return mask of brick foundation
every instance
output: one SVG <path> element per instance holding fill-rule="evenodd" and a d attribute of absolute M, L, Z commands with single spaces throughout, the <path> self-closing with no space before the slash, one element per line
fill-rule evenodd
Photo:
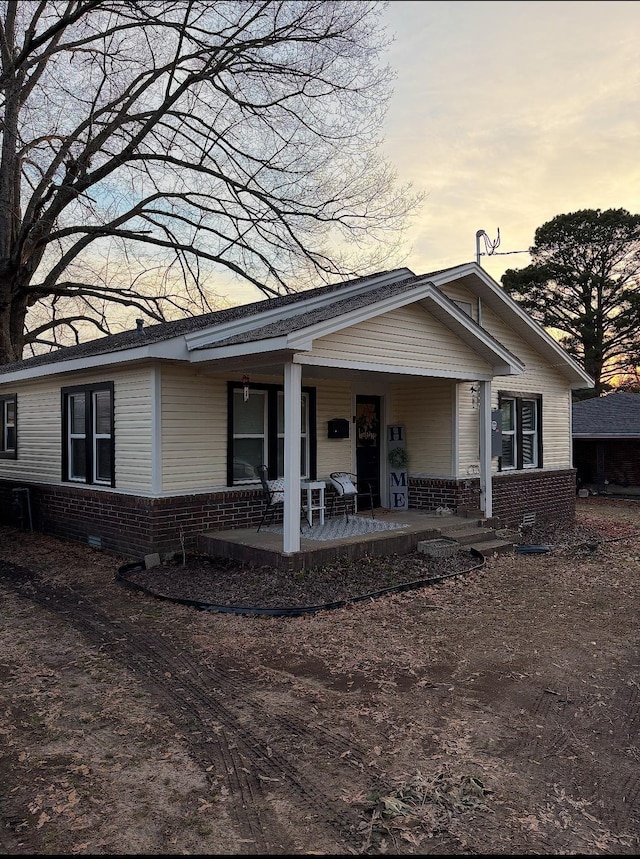
<path fill-rule="evenodd" d="M 551 520 L 561 522 L 572 522 L 575 517 L 576 477 L 575 468 L 553 471 L 524 471 L 494 474 L 492 478 L 493 518 L 503 527 L 516 527 L 522 522 L 523 513 L 535 512 L 538 520 Z M 480 483 L 478 478 L 458 480 L 419 478 L 409 478 L 409 507 L 414 509 L 433 510 L 445 505 L 456 512 L 480 508 Z"/>
<path fill-rule="evenodd" d="M 131 558 L 139 558 L 150 553 L 165 553 L 180 550 L 183 538 L 186 549 L 194 549 L 197 535 L 204 531 L 258 526 L 264 509 L 261 490 L 248 489 L 156 499 L 152 499 L 67 486 L 52 486 L 28 484 L 34 530 L 68 540 L 96 545 L 105 551 Z M 17 485 L 0 480 L 0 523 L 18 524 L 11 490 Z"/>
<path fill-rule="evenodd" d="M 504 527 L 516 527 L 521 524 L 524 513 L 535 512 L 538 521 L 546 521 L 569 524 L 575 521 L 576 507 L 576 473 L 575 469 L 552 471 L 523 471 L 515 473 L 493 475 L 493 513 Z"/>
<path fill-rule="evenodd" d="M 12 489 L 18 486 L 28 486 L 34 530 L 72 541 L 86 543 L 123 557 L 137 559 L 151 553 L 166 553 L 195 548 L 198 535 L 205 531 L 258 528 L 264 508 L 261 490 L 254 488 L 151 499 L 66 485 L 21 484 L 0 480 L 0 524 L 18 524 Z M 502 526 L 518 527 L 525 512 L 536 512 L 539 519 L 574 520 L 576 490 L 575 469 L 556 471 L 522 472 L 493 476 L 493 515 Z M 479 507 L 479 479 L 452 480 L 421 478 L 409 478 L 409 508 L 429 511 L 445 505 L 456 512 Z M 331 493 L 327 491 L 327 505 L 330 510 Z M 29 527 L 23 517 L 22 526 Z"/>

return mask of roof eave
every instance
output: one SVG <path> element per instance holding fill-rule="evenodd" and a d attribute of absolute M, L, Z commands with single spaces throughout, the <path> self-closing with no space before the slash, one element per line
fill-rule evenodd
<path fill-rule="evenodd" d="M 188 360 L 182 335 L 172 339 L 112 352 L 44 364 L 0 374 L 0 384 L 11 383 L 76 372 L 153 359 L 178 360 Z"/>

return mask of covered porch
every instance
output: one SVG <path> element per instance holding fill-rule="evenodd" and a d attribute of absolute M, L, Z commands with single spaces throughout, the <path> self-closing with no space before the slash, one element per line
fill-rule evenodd
<path fill-rule="evenodd" d="M 268 530 L 249 528 L 203 532 L 197 538 L 197 550 L 212 556 L 231 558 L 260 566 L 265 565 L 288 570 L 303 570 L 331 563 L 338 558 L 356 559 L 366 556 L 379 556 L 404 555 L 418 550 L 418 544 L 424 541 L 454 541 L 458 544 L 450 548 L 468 551 L 472 548 L 485 554 L 510 549 L 512 544 L 497 537 L 490 524 L 477 509 L 444 515 L 416 510 L 393 511 L 377 508 L 374 520 L 367 511 L 349 517 L 337 516 L 301 531 L 299 550 L 286 554 L 282 550 L 282 525 L 273 526 Z"/>
<path fill-rule="evenodd" d="M 246 470 L 267 467 L 271 480 L 283 481 L 282 531 L 264 538 L 276 543 L 285 563 L 291 557 L 326 554 L 328 545 L 309 545 L 299 523 L 304 481 L 326 481 L 334 471 L 351 472 L 374 487 L 375 504 L 392 516 L 411 507 L 434 511 L 442 503 L 436 486 L 447 481 L 480 488 L 475 505 L 486 519 L 492 518 L 492 382 L 496 376 L 520 375 L 525 365 L 474 320 L 472 307 L 461 308 L 429 282 L 413 284 L 410 290 L 389 289 L 374 302 L 338 303 L 338 309 L 284 319 L 271 319 L 260 329 L 217 332 L 195 332 L 184 337 L 191 365 L 205 378 L 226 376 L 228 388 L 227 486 L 238 490 L 251 486 L 252 478 Z M 409 464 L 397 466 L 389 458 L 402 432 Z M 404 542 L 405 536 L 385 533 L 365 536 L 375 547 L 382 541 Z M 232 545 L 242 538 L 243 527 L 223 545 Z M 244 532 L 251 546 L 256 538 L 250 530 Z"/>

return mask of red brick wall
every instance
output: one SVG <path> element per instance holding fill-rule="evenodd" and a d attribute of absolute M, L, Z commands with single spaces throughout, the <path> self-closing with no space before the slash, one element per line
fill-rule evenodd
<path fill-rule="evenodd" d="M 448 507 L 454 510 L 461 508 L 477 508 L 479 504 L 479 480 L 468 479 L 460 481 L 443 479 L 417 478 L 409 477 L 409 507 L 413 509 L 434 510 L 440 507 Z"/>
<path fill-rule="evenodd" d="M 93 537 L 99 538 L 99 546 L 106 551 L 136 559 L 153 552 L 164 553 L 181 549 L 181 533 L 187 548 L 194 548 L 197 534 L 204 531 L 258 526 L 264 507 L 261 491 L 256 489 L 151 499 L 69 486 L 29 485 L 33 524 L 35 530 L 65 539 L 87 543 Z M 4 524 L 16 524 L 11 491 L 15 484 L 0 480 L 0 521 Z"/>
<path fill-rule="evenodd" d="M 493 475 L 493 513 L 504 527 L 516 527 L 522 522 L 523 513 L 535 512 L 538 521 L 573 522 L 575 518 L 576 506 L 576 473 L 574 468 L 554 471 L 521 471 L 514 473 Z"/>
<path fill-rule="evenodd" d="M 576 480 L 574 469 L 554 471 L 524 471 L 494 474 L 492 481 L 493 516 L 504 527 L 517 527 L 521 522 L 524 513 L 535 512 L 539 520 L 550 519 L 557 521 L 573 521 L 575 514 Z M 410 478 L 409 507 L 433 511 L 440 506 L 446 506 L 454 510 L 475 509 L 480 506 L 480 486 L 478 478 L 458 480 L 437 480 L 425 478 Z"/>
<path fill-rule="evenodd" d="M 165 553 L 181 550 L 181 537 L 187 550 L 195 548 L 197 535 L 205 531 L 257 527 L 265 509 L 259 489 L 242 489 L 157 499 L 150 499 L 72 486 L 52 486 L 29 484 L 29 489 L 34 530 L 85 543 L 97 538 L 99 548 L 134 560 L 153 552 Z M 526 471 L 493 476 L 493 514 L 503 526 L 518 527 L 525 512 L 536 512 L 539 519 L 572 520 L 575 516 L 575 470 L 558 471 Z M 409 507 L 415 509 L 434 510 L 442 505 L 457 510 L 477 508 L 479 503 L 479 479 L 441 480 L 410 478 Z M 16 523 L 11 489 L 18 484 L 0 480 L 0 520 L 3 524 Z"/>

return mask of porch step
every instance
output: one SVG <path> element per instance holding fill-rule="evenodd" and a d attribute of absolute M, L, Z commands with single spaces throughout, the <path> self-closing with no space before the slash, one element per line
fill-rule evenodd
<path fill-rule="evenodd" d="M 485 557 L 495 554 L 500 554 L 509 552 L 514 549 L 514 543 L 507 540 L 495 538 L 496 539 L 480 540 L 469 545 L 469 548 L 481 552 Z"/>
<path fill-rule="evenodd" d="M 458 534 L 473 533 L 485 533 L 489 530 L 494 531 L 490 527 L 481 517 L 474 520 L 456 517 L 456 518 L 443 522 L 439 525 L 438 529 L 443 536 L 450 536 L 457 539 Z"/>
<path fill-rule="evenodd" d="M 488 529 L 479 527 L 473 528 L 464 528 L 445 530 L 441 531 L 442 535 L 455 540 L 462 545 L 470 545 L 477 542 L 484 541 L 494 535 L 493 529 Z"/>
<path fill-rule="evenodd" d="M 455 521 L 448 522 L 440 528 L 441 535 L 457 541 L 463 547 L 481 552 L 485 556 L 511 551 L 514 547 L 514 542 L 496 537 L 495 529 L 492 525 L 494 520 L 484 520 L 481 514 L 466 518 L 459 518 Z M 475 519 L 475 522 L 470 522 L 471 518 Z"/>

